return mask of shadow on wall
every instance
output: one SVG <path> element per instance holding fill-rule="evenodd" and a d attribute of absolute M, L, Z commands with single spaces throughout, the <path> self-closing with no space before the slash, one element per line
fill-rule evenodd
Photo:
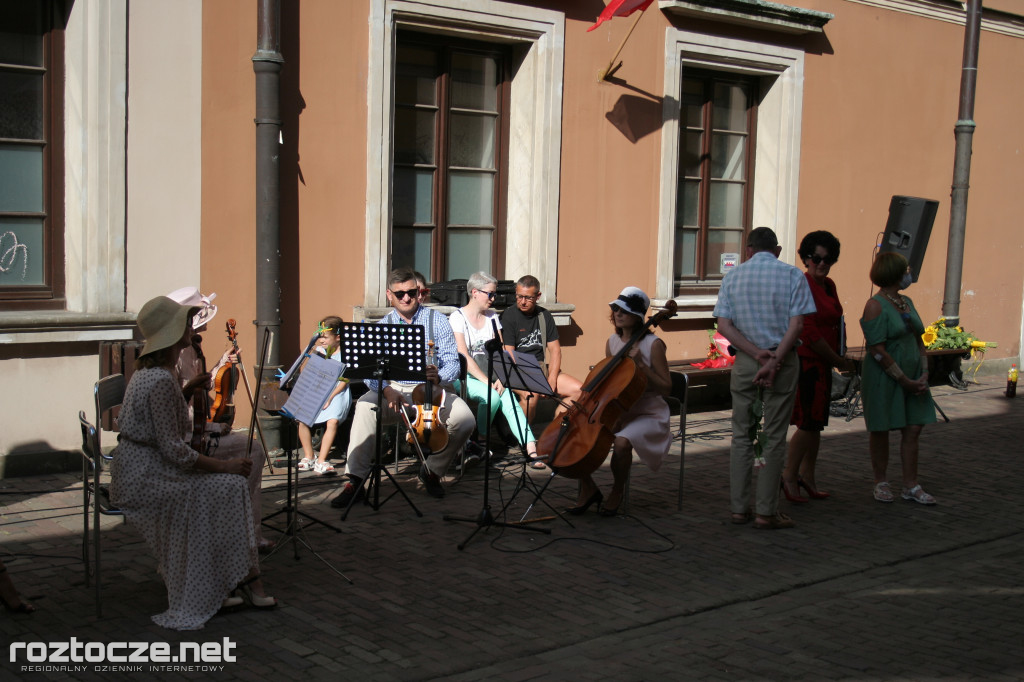
<path fill-rule="evenodd" d="M 612 109 L 605 114 L 606 119 L 622 133 L 634 145 L 638 140 L 660 129 L 663 124 L 663 111 L 666 99 L 636 87 L 617 77 L 608 77 L 605 82 L 637 94 L 621 94 Z"/>
<path fill-rule="evenodd" d="M 0 479 L 27 476 L 61 473 L 70 471 L 81 470 L 82 464 L 82 454 L 78 451 L 60 451 L 47 441 L 37 440 L 23 443 L 16 446 L 6 453 L 0 455 Z"/>

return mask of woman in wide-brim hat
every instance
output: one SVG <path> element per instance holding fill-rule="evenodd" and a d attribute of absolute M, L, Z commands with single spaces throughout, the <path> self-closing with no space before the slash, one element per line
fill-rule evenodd
<path fill-rule="evenodd" d="M 158 625 L 177 630 L 198 629 L 224 605 L 239 605 L 242 600 L 232 591 L 240 587 L 255 607 L 269 608 L 277 602 L 265 594 L 259 575 L 258 557 L 246 480 L 252 464 L 246 459 L 217 460 L 191 449 L 187 440 L 193 426 L 173 367 L 181 350 L 191 342 L 193 317 L 200 308 L 179 304 L 167 297 L 157 297 L 144 304 L 138 316 L 138 326 L 146 341 L 126 392 L 118 419 L 120 434 L 111 469 L 111 501 L 125 513 L 128 522 L 139 528 L 153 552 L 167 589 L 169 609 L 152 617 Z"/>
<path fill-rule="evenodd" d="M 634 450 L 643 462 L 653 471 L 657 472 L 671 445 L 672 437 L 669 425 L 669 407 L 663 398 L 671 391 L 671 379 L 664 342 L 648 330 L 630 349 L 629 356 L 646 378 L 645 390 L 614 427 L 615 434 L 610 466 L 613 477 L 613 485 L 606 500 L 590 474 L 581 477 L 576 505 L 566 510 L 569 514 L 582 514 L 595 502 L 602 516 L 615 516 L 621 504 L 629 474 Z M 609 302 L 614 331 L 606 343 L 606 357 L 612 357 L 625 347 L 635 331 L 643 327 L 650 302 L 646 294 L 638 287 L 626 287 L 615 300 Z"/>

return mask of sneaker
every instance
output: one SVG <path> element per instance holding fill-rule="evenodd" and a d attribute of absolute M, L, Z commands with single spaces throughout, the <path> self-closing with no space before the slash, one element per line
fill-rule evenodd
<path fill-rule="evenodd" d="M 920 485 L 917 485 L 910 489 L 904 489 L 902 493 L 902 499 L 916 502 L 923 505 L 935 505 L 936 501 L 934 497 L 924 491 Z"/>
<path fill-rule="evenodd" d="M 481 461 L 487 454 L 486 448 L 476 441 L 470 440 L 465 444 L 466 463 Z"/>
<path fill-rule="evenodd" d="M 876 501 L 886 503 L 890 503 L 894 501 L 894 497 L 889 484 L 886 480 L 879 483 L 874 487 L 873 496 Z"/>
<path fill-rule="evenodd" d="M 445 491 L 437 474 L 424 470 L 422 467 L 419 473 L 419 479 L 423 484 L 428 494 L 436 498 L 443 498 L 445 495 Z"/>
<path fill-rule="evenodd" d="M 302 458 L 298 463 L 298 471 L 308 471 L 313 470 L 315 464 L 315 460 L 308 458 Z"/>
<path fill-rule="evenodd" d="M 364 496 L 364 491 L 361 480 L 357 482 L 351 481 L 346 483 L 341 493 L 331 500 L 330 505 L 333 508 L 347 508 L 354 497 L 356 502 L 363 500 Z"/>

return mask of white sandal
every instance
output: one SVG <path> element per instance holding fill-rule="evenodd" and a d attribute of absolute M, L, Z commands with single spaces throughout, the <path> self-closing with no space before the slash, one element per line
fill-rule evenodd
<path fill-rule="evenodd" d="M 335 468 L 329 461 L 320 462 L 318 461 L 313 464 L 313 469 L 317 474 L 324 475 L 331 475 L 336 474 Z"/>
<path fill-rule="evenodd" d="M 936 501 L 934 497 L 924 491 L 922 487 L 918 484 L 912 488 L 903 490 L 902 495 L 902 499 L 913 501 L 923 505 L 935 505 Z"/>
<path fill-rule="evenodd" d="M 315 460 L 308 458 L 304 458 L 299 461 L 298 466 L 298 471 L 309 471 L 314 469 L 315 464 Z"/>
<path fill-rule="evenodd" d="M 891 503 L 895 500 L 889 484 L 886 480 L 875 485 L 873 493 L 873 497 L 877 501 L 885 503 Z"/>

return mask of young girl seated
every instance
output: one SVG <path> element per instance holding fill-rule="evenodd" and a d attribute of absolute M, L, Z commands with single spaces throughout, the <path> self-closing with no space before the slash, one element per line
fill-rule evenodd
<path fill-rule="evenodd" d="M 299 472 L 312 470 L 321 475 L 332 475 L 336 473 L 334 466 L 327 460 L 340 423 L 346 419 L 351 405 L 351 396 L 348 390 L 348 379 L 340 378 L 315 420 L 314 425 L 325 423 L 325 429 L 321 440 L 318 458 L 314 460 L 313 453 L 311 428 L 305 424 L 300 422 L 298 426 L 298 433 L 304 456 L 298 464 Z M 319 337 L 314 348 L 315 352 L 330 360 L 341 362 L 341 355 L 338 350 L 342 320 L 339 316 L 328 316 L 319 323 Z"/>

